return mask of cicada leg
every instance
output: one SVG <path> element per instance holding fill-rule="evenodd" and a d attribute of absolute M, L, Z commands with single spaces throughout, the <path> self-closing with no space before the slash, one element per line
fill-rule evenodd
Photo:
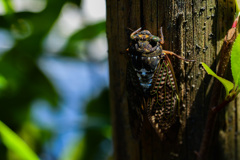
<path fill-rule="evenodd" d="M 178 58 L 182 60 L 191 62 L 195 62 L 195 60 L 192 60 L 186 59 L 178 55 L 173 52 L 165 50 L 163 50 L 164 53 L 170 55 L 176 56 Z"/>

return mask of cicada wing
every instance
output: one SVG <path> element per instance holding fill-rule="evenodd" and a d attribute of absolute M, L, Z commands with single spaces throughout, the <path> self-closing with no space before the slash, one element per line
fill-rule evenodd
<path fill-rule="evenodd" d="M 143 121 L 143 108 L 142 110 L 143 97 L 138 94 L 140 93 L 136 90 L 137 80 L 135 76 L 135 74 L 132 67 L 129 65 L 128 64 L 127 71 L 127 84 L 128 100 L 128 104 L 129 120 L 132 134 L 135 139 L 138 139 L 141 133 Z"/>
<path fill-rule="evenodd" d="M 149 99 L 148 100 L 147 115 L 149 120 L 153 127 L 160 136 L 161 137 L 163 136 L 164 132 L 165 132 L 175 123 L 178 105 L 177 85 L 176 84 L 174 72 L 171 65 L 169 59 L 162 59 L 162 60 L 158 66 L 158 67 L 155 74 L 153 84 L 150 95 L 151 95 Z"/>

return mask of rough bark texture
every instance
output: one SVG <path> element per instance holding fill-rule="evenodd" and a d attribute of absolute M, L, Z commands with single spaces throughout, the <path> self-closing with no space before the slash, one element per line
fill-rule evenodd
<path fill-rule="evenodd" d="M 200 62 L 204 62 L 214 70 L 216 69 L 218 54 L 221 48 L 223 38 L 234 20 L 235 4 L 233 0 L 176 0 L 107 0 L 107 32 L 109 48 L 110 90 L 114 148 L 114 159 L 125 160 L 150 160 L 161 159 L 168 160 L 173 159 L 192 160 L 197 158 L 194 152 L 199 150 L 200 145 L 205 126 L 211 91 L 212 78 L 206 75 L 200 66 Z M 163 27 L 165 42 L 163 48 L 174 52 L 189 59 L 195 59 L 196 63 L 185 63 L 175 58 L 172 58 L 173 67 L 175 71 L 180 94 L 181 105 L 180 130 L 173 130 L 173 134 L 169 134 L 168 140 L 161 141 L 147 121 L 146 123 L 140 140 L 134 140 L 131 135 L 127 102 L 126 83 L 126 58 L 124 54 L 129 42 L 129 36 L 131 32 L 128 28 L 135 30 L 140 27 L 148 30 L 155 35 L 159 35 L 159 28 Z M 227 109 L 225 121 L 225 113 L 220 113 L 216 126 L 213 145 L 209 159 L 227 159 L 236 160 L 240 157 L 237 152 L 239 143 L 238 125 L 237 121 L 239 118 L 236 108 L 237 100 Z"/>

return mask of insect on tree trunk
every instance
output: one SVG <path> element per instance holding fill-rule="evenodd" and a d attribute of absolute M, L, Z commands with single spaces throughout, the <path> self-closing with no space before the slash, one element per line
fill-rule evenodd
<path fill-rule="evenodd" d="M 111 107 L 113 131 L 114 153 L 114 159 L 125 160 L 155 160 L 164 159 L 168 160 L 172 159 L 191 160 L 196 159 L 196 153 L 199 149 L 205 126 L 213 79 L 205 74 L 200 65 L 200 62 L 204 62 L 214 70 L 217 66 L 218 58 L 224 36 L 234 20 L 235 4 L 234 0 L 181 0 L 177 1 L 171 0 L 107 0 L 107 32 L 109 49 L 110 91 Z M 154 35 L 160 36 L 159 30 L 162 26 L 165 42 L 162 49 L 175 52 L 175 53 L 188 59 L 195 59 L 196 63 L 186 63 L 174 57 L 169 56 L 171 60 L 176 77 L 179 92 L 180 106 L 179 120 L 175 127 L 168 134 L 166 139 L 161 140 L 147 120 L 143 123 L 144 128 L 138 141 L 132 137 L 129 119 L 127 96 L 132 96 L 127 94 L 126 75 L 127 68 L 126 48 L 128 48 L 132 31 L 138 29 L 139 27 L 148 30 Z M 210 152 L 209 159 L 239 159 L 240 157 L 237 152 L 239 144 L 238 137 L 235 133 L 238 129 L 237 117 L 238 113 L 234 111 L 236 103 L 229 107 L 227 113 L 223 112 L 219 114 L 215 129 L 212 146 Z M 226 113 L 227 119 L 224 118 Z"/>

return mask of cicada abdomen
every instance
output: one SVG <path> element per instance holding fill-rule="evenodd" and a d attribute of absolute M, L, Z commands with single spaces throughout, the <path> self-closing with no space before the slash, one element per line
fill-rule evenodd
<path fill-rule="evenodd" d="M 165 43 L 161 28 L 161 38 L 153 35 L 147 30 L 142 30 L 142 32 L 140 27 L 139 29 L 133 32 L 130 37 L 131 41 L 129 48 L 127 49 L 128 53 L 127 76 L 128 105 L 129 111 L 129 118 L 133 136 L 137 138 L 140 135 L 144 119 L 148 120 L 159 135 L 160 137 L 175 123 L 177 115 L 178 107 L 178 92 L 175 75 L 170 61 L 167 55 L 172 55 L 176 56 L 181 59 L 185 59 L 172 52 L 163 50 L 161 44 Z"/>

